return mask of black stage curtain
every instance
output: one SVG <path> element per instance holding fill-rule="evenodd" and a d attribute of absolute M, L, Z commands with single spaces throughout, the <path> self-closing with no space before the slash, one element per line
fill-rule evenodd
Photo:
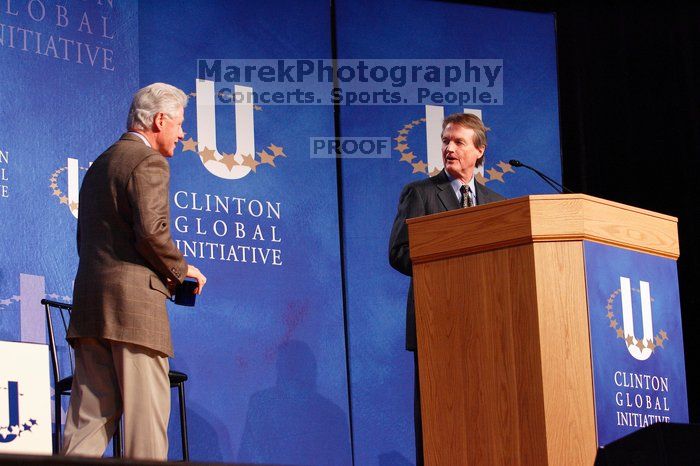
<path fill-rule="evenodd" d="M 678 266 L 691 422 L 700 422 L 700 341 L 695 334 L 700 328 L 700 302 L 696 285 L 700 263 L 700 233 L 695 223 L 700 207 L 700 180 L 698 175 L 700 156 L 700 11 L 698 6 L 680 6 L 667 2 L 636 4 L 630 3 L 608 5 L 575 5 L 557 8 L 557 30 L 562 147 L 564 183 L 573 190 L 678 217 L 681 251 Z"/>
<path fill-rule="evenodd" d="M 468 3 L 495 7 L 556 13 L 563 176 L 564 184 L 573 190 L 678 217 L 681 252 L 678 264 L 691 423 L 700 421 L 700 340 L 696 334 L 700 329 L 700 303 L 697 286 L 700 263 L 700 232 L 695 224 L 700 202 L 700 43 L 700 5 L 679 5 L 674 2 L 617 2 L 602 4 L 572 4 L 550 1 L 505 2 L 501 1 L 473 1 Z"/>

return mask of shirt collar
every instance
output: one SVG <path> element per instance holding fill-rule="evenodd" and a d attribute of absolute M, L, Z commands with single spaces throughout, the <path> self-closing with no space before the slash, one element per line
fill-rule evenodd
<path fill-rule="evenodd" d="M 458 200 L 461 200 L 462 195 L 460 189 L 462 185 L 462 181 L 452 177 L 446 169 L 445 172 L 449 181 Z M 474 199 L 476 204 L 478 204 L 476 193 L 475 184 L 475 178 L 473 175 L 471 179 L 467 184 L 470 189 L 472 194 L 472 198 Z M 476 170 L 473 172 L 476 173 Z"/>
<path fill-rule="evenodd" d="M 135 131 L 129 131 L 128 134 L 132 134 L 138 136 L 147 146 L 152 148 L 151 144 L 149 142 L 145 136 Z"/>

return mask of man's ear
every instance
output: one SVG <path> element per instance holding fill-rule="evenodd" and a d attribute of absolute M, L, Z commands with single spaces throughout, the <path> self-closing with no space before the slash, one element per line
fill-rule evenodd
<path fill-rule="evenodd" d="M 164 118 L 164 113 L 160 112 L 154 116 L 153 124 L 152 126 L 153 132 L 161 132 L 164 125 L 165 117 Z"/>

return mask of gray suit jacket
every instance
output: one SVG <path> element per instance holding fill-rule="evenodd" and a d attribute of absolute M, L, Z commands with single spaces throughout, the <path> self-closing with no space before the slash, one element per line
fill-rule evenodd
<path fill-rule="evenodd" d="M 389 247 L 389 261 L 392 267 L 405 275 L 412 276 L 412 266 L 409 251 L 408 231 L 406 220 L 412 218 L 452 210 L 459 209 L 460 205 L 456 195 L 444 170 L 435 176 L 409 184 L 404 187 L 400 196 L 397 214 L 391 231 Z M 416 350 L 416 332 L 415 313 L 413 295 L 413 283 L 412 279 L 407 296 L 406 315 L 406 349 L 412 351 Z M 475 183 L 477 204 L 484 204 L 506 199 L 478 182 Z"/>
<path fill-rule="evenodd" d="M 168 278 L 176 283 L 184 281 L 187 270 L 187 263 L 171 238 L 169 206 L 169 166 L 164 156 L 143 143 L 141 139 L 132 134 L 124 134 L 119 140 L 97 158 L 85 176 L 79 194 L 78 248 L 80 259 L 74 286 L 73 311 L 67 337 L 69 341 L 82 337 L 102 338 L 135 344 L 153 349 L 169 356 L 173 355 L 169 323 L 164 299 L 170 295 L 164 280 Z"/>

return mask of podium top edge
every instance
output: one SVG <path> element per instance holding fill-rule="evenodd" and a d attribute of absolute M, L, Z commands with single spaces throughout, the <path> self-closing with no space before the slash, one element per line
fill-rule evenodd
<path fill-rule="evenodd" d="M 621 209 L 657 218 L 663 220 L 678 223 L 678 218 L 676 217 L 641 208 L 628 205 L 581 193 L 573 194 L 541 194 L 521 196 L 497 202 L 475 206 L 468 208 L 469 212 L 475 212 L 478 210 L 486 210 L 496 208 L 501 208 L 508 205 L 529 204 L 534 202 L 547 201 L 559 201 L 566 200 L 571 201 L 578 200 L 605 205 L 614 208 Z M 410 224 L 432 221 L 437 216 L 445 217 L 447 216 L 464 214 L 464 209 L 453 210 L 409 219 L 406 222 Z"/>

